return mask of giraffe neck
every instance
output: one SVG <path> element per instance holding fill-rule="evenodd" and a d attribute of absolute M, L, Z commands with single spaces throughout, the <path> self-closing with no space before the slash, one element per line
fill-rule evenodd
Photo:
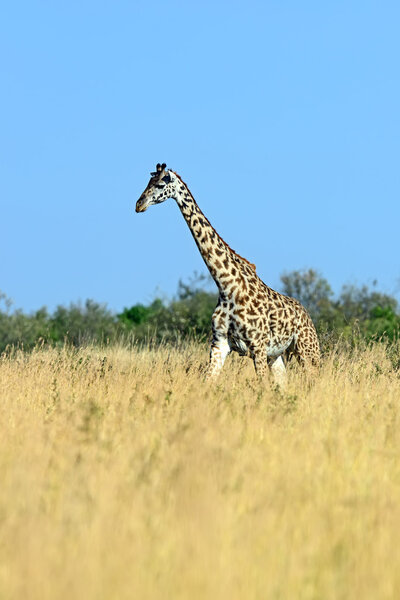
<path fill-rule="evenodd" d="M 198 206 L 186 184 L 175 174 L 178 179 L 177 184 L 177 193 L 175 199 L 192 234 L 198 248 L 209 271 L 221 292 L 225 292 L 226 284 L 231 275 L 232 269 L 238 268 L 238 264 L 241 260 L 250 265 L 246 260 L 239 256 L 228 246 L 211 225 Z"/>

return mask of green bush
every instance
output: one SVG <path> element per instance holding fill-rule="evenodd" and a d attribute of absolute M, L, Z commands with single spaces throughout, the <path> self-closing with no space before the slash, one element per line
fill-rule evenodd
<path fill-rule="evenodd" d="M 0 293 L 0 352 L 8 346 L 22 346 L 28 350 L 40 341 L 52 344 L 62 344 L 66 342 L 78 346 L 89 342 L 100 343 L 110 343 L 121 339 L 139 342 L 151 340 L 157 342 L 163 341 L 172 342 L 188 337 L 203 340 L 210 336 L 211 328 L 211 318 L 217 302 L 217 292 L 208 290 L 206 278 L 196 276 L 187 283 L 179 282 L 176 297 L 168 301 L 157 298 L 148 305 L 136 304 L 115 315 L 106 305 L 88 299 L 84 304 L 72 303 L 67 307 L 59 305 L 51 315 L 45 307 L 28 315 L 19 310 L 12 311 L 11 302 L 5 295 Z M 308 309 L 317 329 L 323 348 L 328 348 L 340 338 L 346 343 L 353 344 L 371 340 L 383 339 L 391 343 L 399 338 L 400 318 L 396 299 L 373 288 L 345 285 L 336 299 L 327 280 L 313 269 L 282 274 L 282 293 L 296 297 Z"/>

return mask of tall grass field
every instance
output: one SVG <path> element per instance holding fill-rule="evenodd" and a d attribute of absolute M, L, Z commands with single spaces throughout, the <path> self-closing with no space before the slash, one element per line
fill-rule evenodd
<path fill-rule="evenodd" d="M 257 381 L 250 360 L 230 356 L 218 381 L 204 382 L 207 347 L 185 344 L 181 348 L 129 349 L 122 347 L 67 349 L 37 349 L 30 353 L 10 350 L 0 359 L 0 598 L 32 600 L 194 599 L 375 600 L 400 598 L 400 374 L 392 351 L 379 343 L 350 351 L 334 349 L 325 356 L 319 376 L 312 381 L 294 367 L 290 369 L 287 389 L 279 391 L 269 381 Z"/>

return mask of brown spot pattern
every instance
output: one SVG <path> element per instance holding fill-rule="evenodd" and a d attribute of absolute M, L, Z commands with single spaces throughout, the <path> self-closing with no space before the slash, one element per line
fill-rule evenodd
<path fill-rule="evenodd" d="M 290 356 L 295 356 L 299 363 L 306 367 L 319 365 L 320 359 L 319 343 L 315 328 L 307 311 L 296 299 L 283 295 L 268 287 L 257 275 L 255 265 L 235 252 L 219 235 L 201 211 L 185 183 L 177 173 L 169 171 L 174 174 L 179 183 L 172 179 L 171 187 L 165 192 L 166 196 L 175 198 L 188 225 L 206 264 L 219 289 L 220 297 L 212 319 L 212 327 L 213 335 L 211 347 L 209 374 L 214 375 L 218 373 L 229 351 L 236 351 L 243 355 L 248 354 L 252 357 L 257 373 L 261 375 L 281 356 L 286 353 Z M 152 188 L 152 181 L 158 182 L 157 176 L 152 178 L 143 194 L 155 194 L 159 199 L 162 194 L 159 190 Z M 166 173 L 163 169 L 159 175 L 160 179 Z"/>

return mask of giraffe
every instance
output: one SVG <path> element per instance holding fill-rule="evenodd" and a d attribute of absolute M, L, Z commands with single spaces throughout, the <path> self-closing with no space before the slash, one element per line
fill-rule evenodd
<path fill-rule="evenodd" d="M 199 208 L 188 187 L 177 173 L 167 168 L 165 163 L 158 163 L 146 188 L 136 203 L 136 213 L 142 213 L 151 205 L 158 204 L 170 198 L 175 199 L 189 228 L 206 265 L 219 290 L 219 299 L 212 317 L 212 339 L 207 377 L 211 378 L 219 374 L 228 354 L 233 351 L 252 357 L 257 375 L 263 377 L 269 369 L 277 383 L 284 383 L 286 367 L 282 356 L 295 356 L 300 364 L 306 367 L 318 367 L 320 360 L 320 349 L 316 331 L 308 312 L 296 299 L 279 293 L 266 285 L 257 275 L 255 265 L 239 255 L 222 239 Z"/>

